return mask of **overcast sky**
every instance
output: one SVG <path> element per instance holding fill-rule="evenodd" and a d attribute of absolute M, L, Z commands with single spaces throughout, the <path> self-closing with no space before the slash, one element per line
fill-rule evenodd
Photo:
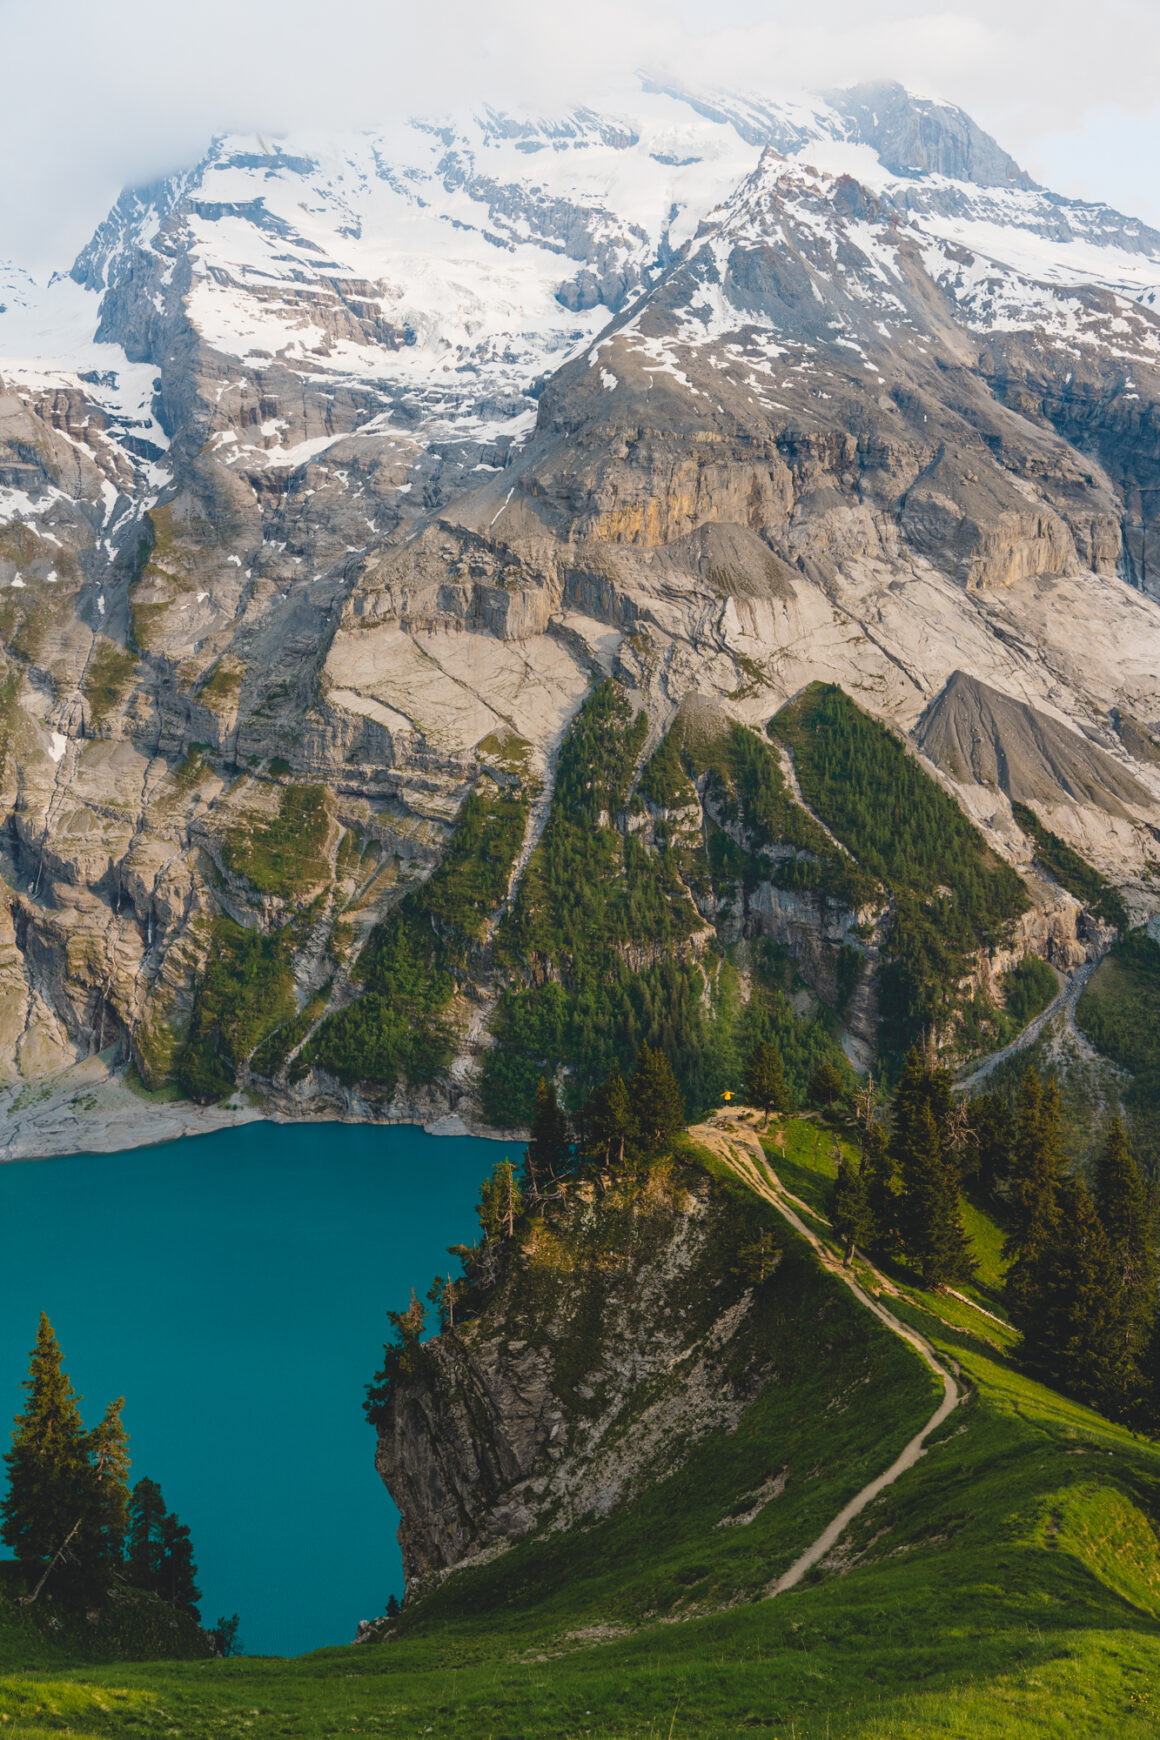
<path fill-rule="evenodd" d="M 281 133 L 299 124 L 366 127 L 480 100 L 542 108 L 591 97 L 609 79 L 643 66 L 691 84 L 768 90 L 817 89 L 885 76 L 961 103 L 1040 179 L 1063 192 L 1099 198 L 1160 225 L 1160 0 L 967 0 L 943 6 L 904 0 L 698 0 L 409 0 L 71 0 L 0 0 L 0 63 L 4 68 L 0 134 L 0 254 L 41 270 L 66 266 L 121 188 L 196 161 L 213 133 L 228 129 Z"/>

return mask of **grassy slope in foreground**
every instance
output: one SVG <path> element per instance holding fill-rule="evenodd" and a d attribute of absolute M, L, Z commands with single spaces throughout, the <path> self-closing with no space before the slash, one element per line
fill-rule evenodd
<path fill-rule="evenodd" d="M 1006 1332 L 956 1300 L 943 1318 L 944 1304 L 915 1291 L 893 1304 L 957 1362 L 973 1390 L 920 1464 L 860 1517 L 840 1547 L 844 1575 L 832 1568 L 773 1602 L 748 1603 L 678 1624 L 648 1624 L 622 1636 L 592 1618 L 618 1588 L 616 1565 L 598 1562 L 599 1530 L 572 1538 L 581 1551 L 573 1579 L 546 1602 L 520 1598 L 521 1567 L 538 1548 L 524 1548 L 475 1575 L 492 1605 L 472 1615 L 450 1581 L 443 1604 L 432 1603 L 392 1642 L 299 1659 L 126 1666 L 0 1681 L 0 1712 L 19 1718 L 31 1697 L 53 1720 L 16 1729 L 25 1737 L 69 1726 L 75 1735 L 178 1734 L 185 1736 L 338 1735 L 590 1736 L 696 1740 L 761 1733 L 799 1740 L 930 1740 L 934 1737 L 1153 1737 L 1160 1727 L 1160 1557 L 1153 1522 L 1160 1509 L 1160 1452 L 1013 1372 L 1002 1350 Z M 829 1136 L 814 1146 L 806 1120 L 793 1121 L 775 1158 L 793 1155 L 795 1191 L 819 1180 L 829 1167 Z M 818 1466 L 826 1465 L 834 1418 L 820 1399 L 811 1424 Z M 687 1525 L 675 1504 L 654 1526 L 675 1539 Z M 860 1387 L 858 1406 L 873 1415 L 884 1400 L 872 1381 Z M 640 1538 L 630 1572 L 639 1576 L 648 1541 Z M 717 1445 L 719 1459 L 734 1455 L 728 1438 Z"/>

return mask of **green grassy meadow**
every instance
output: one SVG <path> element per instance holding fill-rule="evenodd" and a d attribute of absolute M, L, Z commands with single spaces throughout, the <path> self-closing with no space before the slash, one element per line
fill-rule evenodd
<path fill-rule="evenodd" d="M 238 1737 L 363 1735 L 698 1740 L 762 1733 L 780 1740 L 932 1740 L 936 1737 L 1154 1737 L 1160 1730 L 1160 1449 L 1023 1377 L 1010 1363 L 1011 1332 L 970 1303 L 904 1286 L 889 1303 L 956 1364 L 968 1392 L 917 1466 L 877 1499 L 801 1586 L 771 1601 L 759 1596 L 852 1494 L 886 1465 L 932 1411 L 939 1387 L 925 1366 L 857 1304 L 785 1227 L 782 1290 L 768 1329 L 791 1377 L 763 1393 L 734 1430 L 704 1439 L 679 1473 L 590 1528 L 529 1540 L 487 1565 L 459 1573 L 406 1613 L 387 1640 L 298 1658 L 66 1665 L 68 1646 L 0 1600 L 0 1731 L 22 1735 Z M 785 1185 L 811 1205 L 820 1228 L 839 1133 L 813 1118 L 791 1118 L 767 1132 L 768 1152 Z M 967 1214 L 979 1261 L 978 1304 L 998 1316 L 1001 1232 L 978 1203 Z M 784 1491 L 744 1516 L 780 1468 L 790 1470 Z M 772 1212 L 752 1198 L 755 1222 Z"/>

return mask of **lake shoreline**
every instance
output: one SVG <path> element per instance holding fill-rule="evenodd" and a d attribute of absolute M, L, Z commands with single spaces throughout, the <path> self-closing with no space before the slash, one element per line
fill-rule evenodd
<path fill-rule="evenodd" d="M 167 1505 L 191 1528 L 203 1619 L 238 1611 L 248 1652 L 289 1656 L 352 1640 L 360 1617 L 383 1613 L 390 1594 L 403 1595 L 397 1512 L 375 1466 L 376 1436 L 362 1405 L 389 1336 L 388 1310 L 400 1308 L 448 1266 L 447 1246 L 476 1239 L 479 1186 L 503 1151 L 470 1137 L 435 1142 L 416 1128 L 265 1123 L 206 1132 L 198 1140 L 0 1167 L 0 1217 L 9 1235 L 0 1276 L 0 1417 L 7 1426 L 23 1403 L 30 1349 L 41 1311 L 56 1331 L 86 1427 L 94 1426 L 110 1400 L 124 1395 L 132 1482 L 144 1476 L 159 1482 Z"/>
<path fill-rule="evenodd" d="M 17 1084 L 0 1093 L 0 1164 L 65 1157 L 83 1153 L 109 1153 L 148 1147 L 262 1122 L 284 1125 L 329 1124 L 416 1128 L 432 1136 L 467 1136 L 490 1141 L 523 1144 L 528 1138 L 525 1130 L 496 1131 L 416 1098 L 393 1101 L 385 1113 L 353 1095 L 312 1100 L 278 1096 L 254 1104 L 239 1094 L 219 1105 L 200 1106 L 191 1100 L 153 1095 L 125 1084 L 125 1069 L 107 1052 L 86 1059 L 45 1081 Z"/>

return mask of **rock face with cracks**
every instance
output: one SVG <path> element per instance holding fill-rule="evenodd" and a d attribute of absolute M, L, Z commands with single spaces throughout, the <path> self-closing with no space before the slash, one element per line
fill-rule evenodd
<path fill-rule="evenodd" d="M 706 1180 L 660 1168 L 644 1185 L 614 1184 L 597 1200 L 590 1186 L 562 1211 L 532 1222 L 500 1257 L 501 1271 L 479 1314 L 424 1345 L 415 1370 L 397 1383 L 380 1419 L 376 1466 L 401 1511 L 399 1538 L 410 1595 L 429 1587 L 450 1569 L 506 1547 L 533 1531 L 571 1528 L 600 1519 L 673 1471 L 708 1433 L 734 1430 L 750 1401 L 778 1375 L 750 1342 L 755 1283 L 721 1258 L 732 1212 Z M 767 1265 L 772 1275 L 782 1257 L 771 1247 Z"/>

